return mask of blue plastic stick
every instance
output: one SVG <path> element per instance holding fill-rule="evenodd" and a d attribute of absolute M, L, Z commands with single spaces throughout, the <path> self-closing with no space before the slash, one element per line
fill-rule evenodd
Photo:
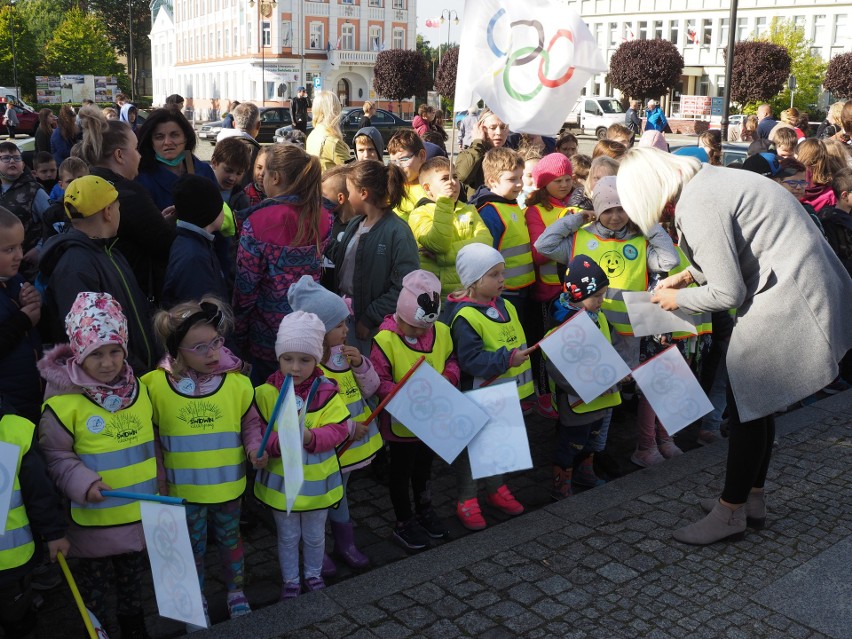
<path fill-rule="evenodd" d="M 281 390 L 275 404 L 266 428 L 256 457 L 259 459 L 265 454 L 265 449 L 277 418 L 292 381 L 291 375 L 287 375 L 282 384 Z"/>
<path fill-rule="evenodd" d="M 117 490 L 102 490 L 101 494 L 105 496 L 127 499 L 149 501 L 175 505 L 182 505 L 186 504 L 186 500 L 182 498 L 141 493 L 136 493 Z"/>
<path fill-rule="evenodd" d="M 300 421 L 300 425 L 304 425 L 304 419 L 309 409 L 309 407 L 314 398 L 321 380 L 318 376 L 311 385 L 304 407 L 304 412 Z"/>

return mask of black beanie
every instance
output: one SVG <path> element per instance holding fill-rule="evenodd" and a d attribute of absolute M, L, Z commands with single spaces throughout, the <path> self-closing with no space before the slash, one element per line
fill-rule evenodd
<path fill-rule="evenodd" d="M 214 222 L 219 215 L 223 208 L 223 200 L 218 186 L 208 179 L 194 174 L 185 174 L 178 179 L 172 189 L 172 195 L 177 219 L 194 225 L 203 228 Z"/>
<path fill-rule="evenodd" d="M 609 281 L 603 269 L 590 257 L 579 253 L 571 261 L 566 272 L 565 283 L 565 290 L 571 302 L 579 302 L 589 297 L 602 288 L 609 285 Z"/>

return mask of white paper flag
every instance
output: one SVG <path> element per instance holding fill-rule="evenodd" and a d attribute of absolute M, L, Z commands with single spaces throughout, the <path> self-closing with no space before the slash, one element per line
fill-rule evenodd
<path fill-rule="evenodd" d="M 542 350 L 571 385 L 584 403 L 589 403 L 611 388 L 620 380 L 630 374 L 630 369 L 618 354 L 586 312 L 578 312 L 558 329 L 539 343 Z"/>
<path fill-rule="evenodd" d="M 14 481 L 18 471 L 18 460 L 20 452 L 19 446 L 6 442 L 0 442 L 0 536 L 4 535 L 6 531 L 6 523 L 10 509 L 18 505 L 11 506 L 11 502 L 13 494 Z M 20 499 L 20 492 L 16 500 Z"/>
<path fill-rule="evenodd" d="M 303 428 L 292 383 L 288 387 L 286 396 L 281 406 L 276 422 L 276 427 L 279 439 L 283 469 L 287 513 L 291 512 L 293 505 L 304 483 L 304 464 L 306 453 L 304 449 L 303 434 Z"/>
<path fill-rule="evenodd" d="M 451 463 L 488 421 L 487 413 L 457 389 L 425 361 L 386 405 L 386 410 L 401 423 L 410 430 L 446 462 Z"/>
<path fill-rule="evenodd" d="M 560 130 L 586 83 L 593 74 L 607 71 L 607 66 L 594 38 L 583 20 L 576 12 L 557 0 L 529 0 L 525 2 L 502 0 L 471 0 L 466 2 L 462 25 L 454 104 L 462 109 L 475 104 L 480 97 L 515 132 L 548 135 Z"/>
<path fill-rule="evenodd" d="M 690 315 L 681 310 L 673 311 L 664 310 L 661 306 L 651 301 L 652 292 L 624 292 L 623 296 L 628 312 L 633 333 L 637 337 L 676 332 L 687 332 L 697 334 L 695 323 Z"/>
<path fill-rule="evenodd" d="M 110 639 L 106 631 L 103 627 L 101 623 L 93 613 L 87 608 L 86 611 L 92 624 L 93 629 L 98 639 Z"/>
<path fill-rule="evenodd" d="M 187 527 L 185 507 L 145 501 L 140 501 L 143 528 L 151 567 L 156 599 L 160 615 L 169 618 L 207 628 L 197 572 Z"/>
<path fill-rule="evenodd" d="M 473 479 L 532 468 L 532 462 L 525 422 L 515 384 L 511 383 L 495 384 L 464 393 L 488 414 L 489 420 L 468 446 L 468 453 Z"/>
<path fill-rule="evenodd" d="M 677 348 L 672 346 L 633 370 L 633 377 L 653 409 L 657 417 L 668 433 L 672 435 L 711 411 L 714 408 Z"/>

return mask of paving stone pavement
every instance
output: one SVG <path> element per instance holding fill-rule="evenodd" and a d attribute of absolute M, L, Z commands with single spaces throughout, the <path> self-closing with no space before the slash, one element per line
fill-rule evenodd
<path fill-rule="evenodd" d="M 425 552 L 410 556 L 388 540 L 393 520 L 386 489 L 367 470 L 351 479 L 350 496 L 357 540 L 376 566 L 358 575 L 344 568 L 325 591 L 278 604 L 279 574 L 274 534 L 262 523 L 246 533 L 247 594 L 256 611 L 247 617 L 228 622 L 216 554 L 208 553 L 208 595 L 214 627 L 197 638 L 338 638 L 475 637 L 483 639 L 560 637 L 743 639 L 850 639 L 852 629 L 852 397 L 852 390 L 779 417 L 777 443 L 767 483 L 769 506 L 767 529 L 749 532 L 743 541 L 694 549 L 671 540 L 671 530 L 700 516 L 697 498 L 720 493 L 724 474 L 726 442 L 696 449 L 652 469 L 639 470 L 628 461 L 633 445 L 633 415 L 622 410 L 610 431 L 607 471 L 625 476 L 556 504 L 547 499 L 553 424 L 537 417 L 528 421 L 535 469 L 510 476 L 510 485 L 529 512 L 511 520 L 485 509 L 489 522 L 502 522 L 479 533 L 467 533 L 454 518 L 454 474 L 443 462 L 435 465 L 434 504 L 451 529 L 452 538 Z M 40 637 L 84 636 L 65 588 L 47 592 L 39 618 Z M 153 595 L 146 599 L 149 632 L 157 639 L 182 635 L 183 625 L 157 616 Z M 695 426 L 675 436 L 682 449 L 694 448 Z"/>

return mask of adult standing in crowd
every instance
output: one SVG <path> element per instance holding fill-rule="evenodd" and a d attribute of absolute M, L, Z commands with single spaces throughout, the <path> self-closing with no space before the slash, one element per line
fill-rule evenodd
<path fill-rule="evenodd" d="M 165 103 L 165 108 L 179 110 L 177 111 L 182 111 L 184 107 L 185 102 L 183 96 L 176 94 L 171 94 L 166 98 Z"/>
<path fill-rule="evenodd" d="M 50 141 L 56 121 L 56 117 L 50 108 L 42 108 L 38 114 L 38 126 L 34 134 L 35 154 L 43 152 L 51 153 L 51 146 Z"/>
<path fill-rule="evenodd" d="M 223 116 L 222 129 L 234 129 L 234 117 L 233 113 L 236 108 L 240 105 L 240 101 L 230 101 L 228 112 Z"/>
<path fill-rule="evenodd" d="M 639 116 L 639 111 L 641 107 L 641 101 L 634 99 L 630 101 L 630 106 L 626 112 L 624 125 L 632 131 L 634 140 L 637 135 L 641 135 L 642 129 L 641 119 Z"/>
<path fill-rule="evenodd" d="M 693 266 L 660 282 L 651 299 L 667 310 L 683 309 L 691 313 L 737 310 L 737 320 L 731 335 L 727 359 L 729 378 L 729 446 L 725 482 L 720 501 L 710 500 L 702 504 L 709 513 L 704 519 L 675 531 L 675 540 L 700 546 L 744 534 L 747 525 L 762 526 L 766 517 L 764 486 L 775 436 L 773 414 L 829 385 L 838 375 L 838 364 L 852 344 L 852 279 L 795 198 L 780 186 L 748 171 L 708 166 L 693 158 L 665 154 L 653 149 L 631 150 L 622 161 L 617 180 L 624 210 L 644 233 L 659 222 L 666 206 L 673 202 L 680 246 Z"/>
<path fill-rule="evenodd" d="M 333 92 L 324 90 L 316 93 L 312 106 L 313 129 L 306 141 L 306 152 L 320 159 L 321 168 L 323 172 L 333 166 L 345 164 L 350 159 L 350 150 L 343 138 L 343 134 L 340 126 L 341 114 L 341 104 L 338 98 Z"/>
<path fill-rule="evenodd" d="M 650 99 L 647 103 L 646 108 L 646 121 L 645 130 L 654 130 L 662 132 L 665 132 L 668 125 L 665 115 L 654 99 Z"/>
<path fill-rule="evenodd" d="M 291 100 L 291 113 L 293 126 L 304 133 L 307 133 L 308 110 L 310 106 L 306 91 L 304 86 L 298 87 L 297 96 Z"/>
<path fill-rule="evenodd" d="M 466 149 L 471 145 L 473 134 L 478 122 L 480 112 L 480 108 L 475 105 L 470 108 L 467 113 L 458 125 L 458 137 L 459 151 Z"/>
<path fill-rule="evenodd" d="M 830 106 L 825 120 L 819 126 L 817 130 L 816 137 L 820 139 L 830 138 L 836 135 L 842 128 L 840 120 L 844 104 L 843 100 L 834 103 Z"/>
<path fill-rule="evenodd" d="M 501 120 L 498 116 L 486 107 L 480 114 L 476 126 L 473 131 L 470 146 L 458 154 L 456 161 L 456 172 L 458 181 L 464 185 L 468 196 L 472 195 L 476 190 L 484 184 L 484 178 L 482 163 L 485 153 L 492 148 L 499 148 L 505 146 L 509 135 L 509 125 Z"/>
<path fill-rule="evenodd" d="M 3 123 L 7 128 L 8 138 L 13 140 L 16 136 L 16 130 L 20 123 L 17 113 L 13 104 L 7 103 L 6 109 L 3 116 Z"/>
<path fill-rule="evenodd" d="M 361 128 L 372 126 L 372 119 L 376 113 L 376 108 L 375 104 L 370 101 L 365 101 L 363 105 L 363 116 L 361 122 Z"/>
<path fill-rule="evenodd" d="M 61 107 L 59 112 L 57 128 L 51 133 L 50 142 L 51 151 L 58 167 L 64 159 L 70 156 L 71 147 L 79 140 L 80 132 L 75 112 L 71 105 L 66 104 Z"/>
<path fill-rule="evenodd" d="M 759 106 L 757 112 L 758 123 L 757 132 L 757 139 L 769 139 L 770 134 L 778 122 L 773 116 L 772 107 L 768 104 L 764 103 Z"/>

